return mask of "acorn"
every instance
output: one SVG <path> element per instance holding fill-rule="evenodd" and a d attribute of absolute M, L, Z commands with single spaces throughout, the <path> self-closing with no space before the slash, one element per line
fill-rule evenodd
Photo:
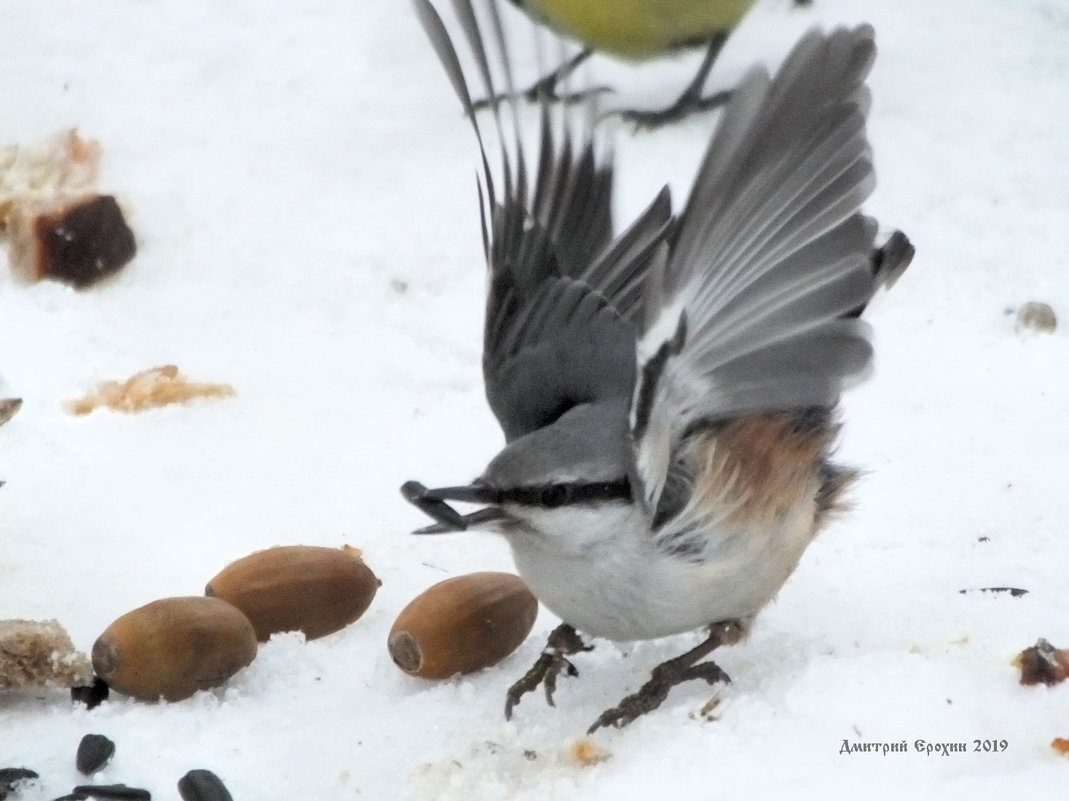
<path fill-rule="evenodd" d="M 257 652 L 257 640 L 252 624 L 240 610 L 220 599 L 199 597 L 178 597 L 158 600 L 127 613 L 112 623 L 98 639 L 91 650 L 94 670 L 114 691 L 146 701 L 166 700 L 175 701 L 189 697 L 199 690 L 219 686 L 252 661 Z"/>
<path fill-rule="evenodd" d="M 479 572 L 446 580 L 433 586 L 411 601 L 399 615 L 389 634 L 388 649 L 395 663 L 406 673 L 424 678 L 439 679 L 472 672 L 497 664 L 516 649 L 530 633 L 538 613 L 538 601 L 521 579 L 513 574 L 494 572 Z"/>
<path fill-rule="evenodd" d="M 360 550 L 346 546 L 340 549 L 312 546 L 280 546 L 251 554 L 230 564 L 207 584 L 204 594 L 225 600 L 241 610 L 253 624 L 258 639 L 263 642 L 276 632 L 301 631 L 309 641 L 335 632 L 359 619 L 369 606 L 381 583 L 363 561 Z"/>

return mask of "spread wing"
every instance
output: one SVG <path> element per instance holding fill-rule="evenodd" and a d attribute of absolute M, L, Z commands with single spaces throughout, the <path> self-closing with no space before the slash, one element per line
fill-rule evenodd
<path fill-rule="evenodd" d="M 611 154 L 603 153 L 589 121 L 575 120 L 590 108 L 566 109 L 564 120 L 556 124 L 547 104 L 541 104 L 537 155 L 530 167 L 522 145 L 515 105 L 498 103 L 493 106 L 493 121 L 500 153 L 500 167 L 493 171 L 461 61 L 441 19 L 428 0 L 415 0 L 417 12 L 475 131 L 483 161 L 479 192 L 485 252 L 489 270 L 483 365 L 488 400 L 509 441 L 549 424 L 577 405 L 630 399 L 635 373 L 635 321 L 640 317 L 643 280 L 651 264 L 665 258 L 665 239 L 670 222 L 670 199 L 663 191 L 629 229 L 614 239 L 612 235 L 611 206 L 614 173 Z M 506 92 L 513 92 L 508 49 L 495 4 L 488 4 L 488 22 L 481 24 L 469 0 L 454 0 L 453 6 L 487 96 L 495 97 L 499 88 L 490 58 L 496 55 Z M 496 54 L 487 53 L 487 42 L 496 47 Z M 492 35 L 484 37 L 482 28 L 489 27 Z M 501 106 L 512 112 L 508 122 Z"/>
<path fill-rule="evenodd" d="M 866 26 L 830 33 L 810 32 L 798 43 L 774 79 L 758 68 L 738 85 L 706 153 L 665 262 L 649 271 L 643 290 L 642 331 L 638 345 L 640 377 L 633 397 L 631 420 L 638 469 L 648 507 L 655 510 L 676 448 L 688 433 L 717 420 L 742 414 L 834 405 L 845 380 L 866 370 L 872 354 L 863 322 L 845 316 L 867 304 L 877 285 L 869 264 L 876 224 L 858 212 L 875 183 L 864 127 L 869 97 L 864 81 L 875 55 L 872 29 Z"/>

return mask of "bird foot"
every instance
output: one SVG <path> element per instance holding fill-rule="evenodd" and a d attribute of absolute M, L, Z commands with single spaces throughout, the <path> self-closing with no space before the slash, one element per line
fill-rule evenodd
<path fill-rule="evenodd" d="M 645 714 L 658 708 L 667 697 L 671 688 L 686 681 L 701 679 L 710 684 L 721 682 L 730 683 L 730 677 L 717 665 L 711 661 L 685 667 L 673 665 L 674 659 L 659 666 L 653 670 L 651 679 L 642 686 L 639 691 L 624 698 L 618 705 L 603 712 L 588 730 L 589 735 L 603 726 L 623 727 Z"/>
<path fill-rule="evenodd" d="M 652 130 L 685 118 L 693 114 L 717 108 L 727 103 L 731 96 L 731 92 L 726 90 L 705 96 L 687 91 L 674 103 L 666 108 L 658 110 L 624 109 L 610 111 L 607 115 L 614 115 L 633 124 L 637 130 Z"/>
<path fill-rule="evenodd" d="M 548 101 L 566 104 L 580 102 L 601 93 L 614 91 L 609 87 L 603 86 L 591 87 L 581 91 L 562 94 L 558 94 L 558 87 L 577 67 L 591 56 L 592 51 L 584 49 L 566 61 L 553 71 L 545 75 L 525 90 L 501 93 L 475 101 L 472 107 L 477 111 L 490 107 L 496 107 L 503 101 L 521 98 L 530 102 Z"/>
<path fill-rule="evenodd" d="M 696 74 L 685 90 L 671 106 L 661 110 L 619 110 L 612 113 L 634 124 L 637 129 L 653 129 L 678 120 L 697 112 L 715 108 L 729 102 L 732 92 L 722 91 L 708 96 L 704 96 L 704 87 L 708 76 L 727 38 L 727 32 L 720 32 L 710 39 L 706 53 Z"/>
<path fill-rule="evenodd" d="M 562 674 L 573 677 L 578 676 L 578 670 L 566 657 L 578 653 L 592 650 L 592 646 L 584 644 L 575 629 L 567 624 L 561 624 L 549 636 L 546 647 L 541 655 L 523 677 L 512 685 L 507 692 L 505 714 L 507 720 L 511 719 L 513 709 L 520 701 L 524 695 L 534 690 L 541 684 L 544 689 L 548 706 L 555 706 L 554 695 L 558 677 Z"/>
<path fill-rule="evenodd" d="M 618 705 L 603 712 L 588 730 L 589 735 L 603 726 L 623 727 L 645 714 L 658 708 L 666 699 L 671 688 L 686 681 L 703 680 L 710 684 L 732 681 L 727 673 L 712 661 L 698 662 L 720 645 L 732 645 L 740 641 L 745 635 L 745 629 L 739 621 L 724 621 L 711 626 L 708 638 L 693 649 L 654 668 L 650 679 L 636 692 L 624 698 Z"/>
<path fill-rule="evenodd" d="M 497 106 L 501 103 L 515 99 L 521 99 L 533 103 L 541 101 L 553 103 L 570 104 L 584 102 L 589 98 L 604 93 L 613 93 L 613 88 L 606 86 L 596 86 L 580 91 L 561 94 L 557 92 L 555 76 L 550 75 L 540 80 L 525 90 L 501 93 L 474 101 L 472 107 L 477 111 Z"/>

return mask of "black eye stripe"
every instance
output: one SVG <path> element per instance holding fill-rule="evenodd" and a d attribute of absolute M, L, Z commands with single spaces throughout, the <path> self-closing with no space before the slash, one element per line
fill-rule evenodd
<path fill-rule="evenodd" d="M 542 488 L 540 495 L 540 501 L 542 505 L 551 508 L 562 506 L 569 501 L 571 494 L 571 487 L 561 484 L 557 484 Z"/>
<path fill-rule="evenodd" d="M 554 508 L 573 503 L 598 500 L 631 500 L 632 496 L 629 482 L 626 478 L 615 481 L 547 485 L 511 488 L 500 490 L 498 502 L 512 502 L 532 506 L 539 506 L 547 508 Z"/>

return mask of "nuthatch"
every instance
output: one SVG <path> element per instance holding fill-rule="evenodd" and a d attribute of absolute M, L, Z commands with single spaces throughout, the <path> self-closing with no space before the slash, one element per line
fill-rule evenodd
<path fill-rule="evenodd" d="M 756 67 L 742 80 L 725 108 L 682 211 L 673 217 L 668 190 L 663 190 L 628 229 L 613 237 L 610 211 L 614 170 L 594 130 L 560 132 L 543 105 L 537 161 L 529 169 L 515 116 L 508 138 L 500 109 L 493 116 L 502 140 L 500 180 L 494 178 L 459 57 L 439 16 L 427 0 L 414 0 L 420 17 L 479 139 L 483 168 L 480 197 L 489 278 L 483 364 L 487 397 L 508 444 L 469 485 L 434 489 L 408 481 L 402 494 L 438 522 L 416 533 L 480 530 L 500 533 L 511 547 L 518 571 L 539 599 L 563 621 L 538 662 L 507 694 L 506 716 L 525 693 L 544 683 L 550 704 L 558 675 L 577 673 L 567 657 L 586 649 L 577 632 L 622 641 L 659 638 L 709 626 L 710 636 L 696 648 L 659 666 L 643 688 L 600 716 L 592 727 L 625 724 L 660 705 L 673 685 L 692 679 L 727 681 L 726 673 L 705 657 L 718 646 L 738 641 L 792 573 L 807 546 L 840 505 L 855 472 L 833 463 L 837 403 L 845 384 L 865 373 L 872 359 L 868 328 L 858 317 L 880 286 L 897 277 L 912 257 L 912 246 L 899 231 L 876 250 L 876 222 L 858 211 L 875 184 L 864 124 L 870 99 L 864 82 L 876 52 L 869 26 L 805 34 L 773 79 Z M 492 4 L 487 38 L 469 0 L 453 3 L 488 95 L 496 90 L 485 43 L 492 42 L 508 65 L 503 29 Z M 479 510 L 461 515 L 447 501 L 479 504 Z"/>

